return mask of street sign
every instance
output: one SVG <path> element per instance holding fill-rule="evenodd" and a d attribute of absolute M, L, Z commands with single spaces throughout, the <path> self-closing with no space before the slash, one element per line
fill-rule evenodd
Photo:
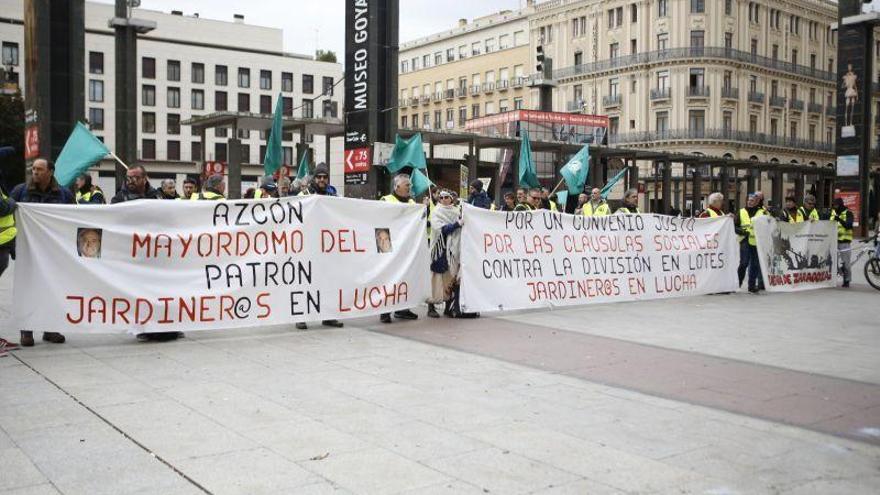
<path fill-rule="evenodd" d="M 361 173 L 346 173 L 344 176 L 344 183 L 347 185 L 359 185 L 366 184 L 367 180 L 367 172 Z"/>
<path fill-rule="evenodd" d="M 39 125 L 33 125 L 26 128 L 25 133 L 25 159 L 28 160 L 36 159 L 40 156 L 39 139 Z"/>
<path fill-rule="evenodd" d="M 347 149 L 345 150 L 344 159 L 344 171 L 346 174 L 355 173 L 364 173 L 369 172 L 371 161 L 371 149 L 368 147 L 361 147 L 363 148 Z"/>
<path fill-rule="evenodd" d="M 227 163 L 220 161 L 206 161 L 204 169 L 205 176 L 218 175 L 227 175 Z"/>

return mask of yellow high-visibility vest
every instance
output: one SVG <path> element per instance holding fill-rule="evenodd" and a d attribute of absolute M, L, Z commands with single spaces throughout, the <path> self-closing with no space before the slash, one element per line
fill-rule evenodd
<path fill-rule="evenodd" d="M 816 221 L 820 220 L 818 209 L 814 208 L 807 215 L 805 207 L 800 207 L 799 212 L 804 218 L 812 221 Z"/>
<path fill-rule="evenodd" d="M 401 202 L 397 197 L 392 194 L 391 194 L 384 196 L 379 200 L 394 203 L 401 203 Z M 410 204 L 415 204 L 415 201 L 411 198 L 409 198 L 407 203 Z"/>
<path fill-rule="evenodd" d="M 583 205 L 583 216 L 603 216 L 610 215 L 610 208 L 606 202 L 600 203 L 594 210 L 592 202 L 588 202 Z"/>
<path fill-rule="evenodd" d="M 853 239 L 853 229 L 848 229 L 844 227 L 841 223 L 837 222 L 838 236 L 838 242 L 851 242 Z M 830 217 L 830 221 L 837 221 L 838 215 L 836 211 L 832 209 Z M 840 216 L 841 220 L 846 221 L 847 217 L 850 213 L 849 210 L 845 210 L 843 214 Z"/>
<path fill-rule="evenodd" d="M 12 241 L 16 237 L 17 231 L 15 225 L 14 214 L 10 213 L 10 214 L 0 217 L 0 246 L 4 245 Z M 3 200 L 7 200 L 8 196 L 1 191 L 0 194 Z"/>
<path fill-rule="evenodd" d="M 190 199 L 193 200 L 225 200 L 225 197 L 223 195 L 210 191 L 205 191 L 201 193 L 193 193 Z"/>
<path fill-rule="evenodd" d="M 748 232 L 748 241 L 751 246 L 756 246 L 756 238 L 752 224 L 752 217 L 750 217 L 746 208 L 741 208 L 740 213 L 740 227 Z M 755 217 L 761 216 L 767 213 L 764 208 L 760 208 L 755 212 Z M 740 236 L 741 237 L 740 241 L 746 237 Z"/>

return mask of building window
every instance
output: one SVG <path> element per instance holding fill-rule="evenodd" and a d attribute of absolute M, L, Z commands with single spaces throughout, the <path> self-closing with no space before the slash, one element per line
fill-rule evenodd
<path fill-rule="evenodd" d="M 283 156 L 283 163 L 286 165 L 290 165 L 294 163 L 293 158 L 293 148 L 291 147 L 284 147 L 282 148 Z"/>
<path fill-rule="evenodd" d="M 669 70 L 664 70 L 662 71 L 658 71 L 657 76 L 657 89 L 661 92 L 665 92 L 669 87 Z"/>
<path fill-rule="evenodd" d="M 423 68 L 428 68 L 430 65 L 431 60 L 431 56 L 428 54 L 422 56 L 422 64 Z"/>
<path fill-rule="evenodd" d="M 202 151 L 201 142 L 191 142 L 191 161 L 202 161 Z"/>
<path fill-rule="evenodd" d="M 732 15 L 732 6 L 733 0 L 725 0 L 724 7 L 725 15 L 729 15 L 728 16 Z"/>
<path fill-rule="evenodd" d="M 618 135 L 619 129 L 619 116 L 614 116 L 609 119 L 609 135 L 614 136 Z"/>
<path fill-rule="evenodd" d="M 217 138 L 227 138 L 228 136 L 228 128 L 222 127 L 218 127 L 214 128 L 214 136 Z"/>
<path fill-rule="evenodd" d="M 152 112 L 142 112 L 142 133 L 156 133 L 156 114 Z"/>
<path fill-rule="evenodd" d="M 705 13 L 705 0 L 690 0 L 690 10 L 692 14 L 699 13 Z"/>
<path fill-rule="evenodd" d="M 479 118 L 480 116 L 480 105 L 478 104 L 473 104 L 471 110 L 472 118 Z"/>
<path fill-rule="evenodd" d="M 303 74 L 302 79 L 302 92 L 305 94 L 314 94 L 314 79 L 313 75 L 307 74 Z"/>
<path fill-rule="evenodd" d="M 293 74 L 288 72 L 282 72 L 281 76 L 282 90 L 284 92 L 292 92 L 294 88 L 293 87 Z"/>
<path fill-rule="evenodd" d="M 658 0 L 658 17 L 665 17 L 667 16 L 668 8 L 668 0 Z"/>
<path fill-rule="evenodd" d="M 338 103 L 334 101 L 324 100 L 322 104 L 322 116 L 325 118 L 336 118 L 338 115 Z"/>
<path fill-rule="evenodd" d="M 732 88 L 732 71 L 726 70 L 725 70 L 723 74 L 723 88 L 728 89 Z"/>
<path fill-rule="evenodd" d="M 174 87 L 169 87 L 167 90 L 167 106 L 170 108 L 180 108 L 181 103 L 180 98 L 180 88 Z"/>
<path fill-rule="evenodd" d="M 771 136 L 776 137 L 778 134 L 778 120 L 776 119 L 771 119 L 770 124 L 770 132 Z"/>
<path fill-rule="evenodd" d="M 193 83 L 203 84 L 205 79 L 205 72 L 203 63 L 192 63 L 191 70 L 192 71 L 191 78 Z"/>
<path fill-rule="evenodd" d="M 167 61 L 167 79 L 170 81 L 180 81 L 181 77 L 181 70 L 180 61 L 172 60 Z"/>
<path fill-rule="evenodd" d="M 732 49 L 733 45 L 733 33 L 731 32 L 725 32 L 724 37 L 724 45 L 725 49 Z"/>
<path fill-rule="evenodd" d="M 471 55 L 473 56 L 477 56 L 481 54 L 482 43 L 478 42 L 473 42 L 471 46 Z"/>
<path fill-rule="evenodd" d="M 458 110 L 458 123 L 459 127 L 464 127 L 466 123 L 467 119 L 467 107 L 463 106 L 461 106 Z"/>
<path fill-rule="evenodd" d="M 216 65 L 215 68 L 215 85 L 220 86 L 226 86 L 228 83 L 228 71 L 227 66 L 223 65 Z"/>
<path fill-rule="evenodd" d="M 155 106 L 155 100 L 156 93 L 155 86 L 151 85 L 142 85 L 142 106 Z"/>
<path fill-rule="evenodd" d="M 631 23 L 635 23 L 638 22 L 638 6 L 635 4 L 631 4 L 630 7 L 630 13 Z"/>
<path fill-rule="evenodd" d="M 771 57 L 774 61 L 778 60 L 779 50 L 779 45 L 775 44 L 773 44 L 771 48 Z"/>
<path fill-rule="evenodd" d="M 239 93 L 237 100 L 238 104 L 237 106 L 238 112 L 250 112 L 250 95 L 246 93 Z"/>
<path fill-rule="evenodd" d="M 104 102 L 104 85 L 103 81 L 97 80 L 89 80 L 89 102 Z"/>
<path fill-rule="evenodd" d="M 104 56 L 103 52 L 97 52 L 89 51 L 89 73 L 94 74 L 104 74 Z"/>
<path fill-rule="evenodd" d="M 667 33 L 661 33 L 657 35 L 657 50 L 666 50 L 668 46 L 669 34 Z"/>
<path fill-rule="evenodd" d="M 91 130 L 104 130 L 104 109 L 100 108 L 89 108 L 89 126 Z"/>
<path fill-rule="evenodd" d="M 172 114 L 168 113 L 166 120 L 167 133 L 172 135 L 176 135 L 180 134 L 180 114 Z"/>
<path fill-rule="evenodd" d="M 812 69 L 816 69 L 816 65 L 817 59 L 816 54 L 811 54 L 810 57 L 810 68 Z M 876 53 L 880 54 L 880 50 Z"/>
<path fill-rule="evenodd" d="M 269 114 L 273 113 L 272 105 L 271 96 L 265 95 L 261 95 L 259 98 L 259 114 Z"/>
<path fill-rule="evenodd" d="M 637 52 L 637 40 L 635 39 L 631 39 L 630 54 L 636 54 Z"/>
<path fill-rule="evenodd" d="M 755 136 L 757 134 L 758 122 L 758 116 L 756 115 L 750 115 L 749 124 L 749 132 L 751 136 Z"/>
<path fill-rule="evenodd" d="M 215 150 L 214 151 L 214 161 L 227 161 L 227 144 L 224 142 L 217 142 L 214 146 Z"/>
<path fill-rule="evenodd" d="M 485 39 L 485 51 L 486 53 L 490 53 L 495 51 L 495 46 L 496 40 L 495 38 Z"/>
<path fill-rule="evenodd" d="M 701 135 L 705 130 L 705 110 L 690 110 L 688 117 L 689 126 L 689 130 L 697 136 Z"/>
<path fill-rule="evenodd" d="M 167 141 L 167 159 L 169 160 L 180 161 L 180 141 Z"/>
<path fill-rule="evenodd" d="M 516 97 L 518 98 L 514 98 L 514 110 L 518 110 L 523 108 L 523 98 L 521 97 Z"/>
<path fill-rule="evenodd" d="M 407 129 L 408 120 L 407 116 L 403 115 L 405 116 L 401 116 L 401 122 L 400 127 L 405 129 L 406 127 Z"/>
<path fill-rule="evenodd" d="M 445 122 L 447 128 L 454 126 L 455 112 L 456 111 L 452 108 L 447 108 L 446 111 L 446 118 Z M 506 112 L 506 107 L 505 110 L 501 110 Z"/>
<path fill-rule="evenodd" d="M 704 86 L 705 74 L 705 69 L 701 68 L 692 68 L 689 72 L 689 86 L 692 88 L 700 88 Z"/>
<path fill-rule="evenodd" d="M 619 78 L 610 78 L 609 81 L 609 96 L 613 97 L 617 97 L 619 94 Z"/>
<path fill-rule="evenodd" d="M 439 109 L 434 112 L 434 129 L 438 129 L 436 130 L 442 129 L 443 126 L 442 121 L 442 113 Z M 487 115 L 488 113 L 488 108 L 487 109 Z M 487 105 L 488 106 L 488 102 Z"/>
<path fill-rule="evenodd" d="M 690 33 L 690 46 L 693 47 L 700 48 L 704 47 L 705 31 L 701 30 L 692 30 Z"/>
<path fill-rule="evenodd" d="M 314 102 L 310 99 L 303 99 L 302 102 L 302 118 L 314 118 Z"/>
<path fill-rule="evenodd" d="M 412 127 L 413 129 L 417 129 L 419 126 L 419 116 L 418 114 L 414 114 L 413 116 L 412 114 Z"/>
<path fill-rule="evenodd" d="M 580 50 L 574 54 L 574 64 L 575 66 L 579 66 L 583 64 L 583 54 Z"/>
<path fill-rule="evenodd" d="M 204 110 L 204 90 L 197 90 L 193 89 L 191 93 L 191 105 L 192 109 L 197 110 Z"/>
<path fill-rule="evenodd" d="M 619 43 L 614 42 L 616 43 L 611 43 L 609 46 L 609 56 L 611 59 L 615 59 L 619 57 L 620 53 L 619 47 Z"/>
<path fill-rule="evenodd" d="M 322 94 L 326 96 L 332 96 L 334 93 L 334 81 L 332 77 L 322 77 Z"/>
<path fill-rule="evenodd" d="M 446 50 L 446 62 L 453 62 L 455 59 L 455 50 L 454 48 L 450 48 Z M 501 36 L 502 40 L 503 40 L 505 35 Z M 501 48 L 505 48 L 503 45 Z"/>
<path fill-rule="evenodd" d="M 272 90 L 272 72 L 268 70 L 260 70 L 260 89 L 267 90 Z"/>
<path fill-rule="evenodd" d="M 155 79 L 156 71 L 156 65 L 155 58 L 147 57 L 142 57 L 142 78 L 147 79 Z"/>
<path fill-rule="evenodd" d="M 724 111 L 722 118 L 722 128 L 725 134 L 729 135 L 732 130 L 732 123 L 733 115 L 731 111 Z"/>
<path fill-rule="evenodd" d="M 789 136 L 792 140 L 796 140 L 798 137 L 798 125 L 796 121 L 792 121 L 791 123 L 790 121 L 790 129 Z"/>
<path fill-rule="evenodd" d="M 250 68 L 238 68 L 238 87 L 243 88 L 250 88 Z"/>
<path fill-rule="evenodd" d="M 794 66 L 798 64 L 798 57 L 799 53 L 797 49 L 793 49 L 791 53 L 791 62 Z"/>
<path fill-rule="evenodd" d="M 293 98 L 289 97 L 282 97 L 282 113 L 284 116 L 293 117 Z"/>
<path fill-rule="evenodd" d="M 142 159 L 149 160 L 155 160 L 156 156 L 155 147 L 155 140 L 151 139 L 142 139 Z"/>
<path fill-rule="evenodd" d="M 669 115 L 667 111 L 656 112 L 656 132 L 662 134 L 668 132 L 668 127 Z"/>
<path fill-rule="evenodd" d="M 758 52 L 758 40 L 754 38 L 752 39 L 751 40 L 750 47 L 750 51 L 751 55 L 756 56 L 757 56 Z"/>
<path fill-rule="evenodd" d="M 215 91 L 215 111 L 228 111 L 228 104 L 227 93 L 224 91 Z"/>
<path fill-rule="evenodd" d="M 808 130 L 808 140 L 812 143 L 816 141 L 816 125 L 814 124 L 810 124 Z"/>
<path fill-rule="evenodd" d="M 2 42 L 2 65 L 7 66 L 19 66 L 19 47 L 18 43 L 10 42 Z"/>

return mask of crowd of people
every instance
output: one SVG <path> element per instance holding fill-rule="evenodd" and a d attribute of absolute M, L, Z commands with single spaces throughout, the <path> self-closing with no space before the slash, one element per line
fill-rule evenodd
<path fill-rule="evenodd" d="M 470 182 L 467 198 L 459 198 L 455 191 L 434 187 L 422 199 L 426 212 L 428 237 L 430 249 L 431 295 L 428 301 L 427 317 L 440 318 L 439 306 L 443 306 L 443 315 L 452 318 L 477 318 L 480 314 L 463 312 L 459 302 L 460 286 L 460 234 L 463 223 L 460 206 L 464 202 L 479 208 L 503 211 L 531 211 L 536 210 L 565 211 L 567 205 L 557 205 L 558 195 L 545 188 L 520 188 L 504 194 L 501 202 L 496 205 L 485 190 L 482 180 Z M 99 205 L 106 202 L 104 192 L 93 183 L 90 175 L 84 174 L 77 178 L 72 188 L 63 187 L 55 180 L 53 163 L 39 158 L 33 164 L 30 178 L 7 193 L 0 188 L 0 276 L 15 256 L 15 227 L 13 214 L 18 203 L 33 203 Z M 201 185 L 192 178 L 185 179 L 179 191 L 173 178 L 160 180 L 158 190 L 151 185 L 146 169 L 141 164 L 128 167 L 124 186 L 109 200 L 113 204 L 141 200 L 225 200 L 224 176 L 213 175 L 206 178 Z M 748 274 L 748 291 L 754 294 L 764 290 L 752 223 L 757 216 L 771 215 L 761 192 L 749 193 L 746 206 L 735 212 L 724 212 L 725 197 L 717 192 L 708 196 L 706 209 L 698 216 L 707 218 L 732 215 L 740 244 L 740 261 L 738 272 L 740 287 Z M 837 223 L 839 253 L 843 276 L 843 287 L 849 287 L 851 276 L 850 258 L 854 216 L 839 197 L 835 198 L 832 209 L 824 213 L 817 210 L 815 197 L 807 194 L 801 207 L 793 197 L 786 198 L 785 207 L 774 214 L 779 220 L 790 222 L 829 220 Z M 324 163 L 317 165 L 312 176 L 291 181 L 284 176 L 276 180 L 269 176 L 261 178 L 258 186 L 247 190 L 243 198 L 258 199 L 314 195 L 337 196 L 337 191 L 330 183 L 329 169 Z M 599 216 L 615 214 L 640 214 L 638 189 L 626 189 L 620 207 L 612 209 L 599 188 L 586 187 L 577 199 L 576 215 Z M 415 204 L 410 175 L 400 174 L 393 178 L 391 193 L 379 199 L 386 202 Z M 181 338 L 183 332 L 138 333 L 138 341 L 166 341 Z M 393 319 L 414 320 L 419 316 L 410 309 L 380 315 L 381 323 L 392 323 Z M 42 340 L 62 344 L 66 338 L 58 332 L 43 332 Z M 20 346 L 34 346 L 33 331 L 22 329 Z M 336 320 L 324 320 L 322 325 L 341 328 L 344 324 Z M 300 321 L 295 328 L 306 329 L 308 324 Z M 16 346 L 0 339 L 0 343 L 8 348 Z"/>

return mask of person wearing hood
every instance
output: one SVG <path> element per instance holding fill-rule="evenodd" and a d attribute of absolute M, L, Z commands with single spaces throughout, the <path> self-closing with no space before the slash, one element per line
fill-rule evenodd
<path fill-rule="evenodd" d="M 33 162 L 31 169 L 31 177 L 24 183 L 17 185 L 11 192 L 9 196 L 15 203 L 70 204 L 75 204 L 74 195 L 66 188 L 60 186 L 54 177 L 54 164 L 43 158 L 39 158 Z M 60 344 L 65 342 L 65 338 L 61 333 L 53 332 L 44 332 L 42 337 L 43 341 Z M 33 332 L 28 330 L 21 330 L 21 337 L 20 344 L 25 347 L 34 346 Z"/>
<path fill-rule="evenodd" d="M 254 190 L 251 198 L 256 199 L 269 199 L 278 197 L 278 188 L 274 179 L 270 176 L 264 176 L 260 182 L 260 187 Z"/>
<path fill-rule="evenodd" d="M 442 303 L 446 304 L 444 314 L 448 316 L 455 316 L 453 306 L 453 299 L 459 266 L 460 254 L 460 230 L 462 226 L 459 209 L 453 205 L 453 197 L 450 192 L 444 190 L 439 193 L 439 203 L 433 210 L 430 223 L 432 229 L 430 250 L 431 262 L 430 268 L 432 273 L 431 284 L 432 292 L 428 302 L 428 316 L 432 318 L 440 318 L 435 305 Z"/>
<path fill-rule="evenodd" d="M 149 184 L 149 180 L 145 168 L 141 165 L 133 165 L 128 170 L 126 174 L 126 182 L 123 186 L 112 199 L 110 203 L 115 204 L 129 201 L 145 199 L 158 199 L 158 191 Z"/>
<path fill-rule="evenodd" d="M 469 188 L 469 196 L 467 202 L 473 206 L 485 209 L 491 209 L 492 202 L 488 195 L 484 190 L 484 183 L 478 179 L 470 183 Z"/>
<path fill-rule="evenodd" d="M 847 208 L 842 197 L 836 197 L 833 202 L 833 207 L 830 213 L 830 221 L 836 223 L 838 234 L 838 254 L 842 270 L 843 282 L 842 287 L 847 288 L 850 286 L 851 278 L 851 261 L 854 218 L 852 211 Z"/>
<path fill-rule="evenodd" d="M 328 167 L 323 163 L 319 163 L 315 169 L 312 182 L 301 195 L 310 195 L 312 194 L 328 196 L 337 196 L 337 191 L 334 186 L 329 184 L 330 177 Z"/>
<path fill-rule="evenodd" d="M 740 287 L 748 270 L 748 289 L 750 293 L 757 293 L 764 288 L 757 250 L 756 238 L 752 224 L 754 218 L 770 214 L 763 206 L 763 194 L 759 191 L 748 196 L 746 207 L 740 209 L 738 216 L 734 218 L 735 230 L 740 237 L 740 263 L 738 269 Z"/>
<path fill-rule="evenodd" d="M 176 182 L 172 179 L 163 179 L 160 183 L 160 188 L 157 195 L 157 199 L 172 200 L 176 200 L 180 198 L 177 192 L 176 187 Z"/>
<path fill-rule="evenodd" d="M 105 204 L 106 200 L 102 191 L 96 186 L 94 186 L 91 175 L 83 173 L 76 177 L 75 184 L 75 202 L 80 205 L 87 204 Z"/>

